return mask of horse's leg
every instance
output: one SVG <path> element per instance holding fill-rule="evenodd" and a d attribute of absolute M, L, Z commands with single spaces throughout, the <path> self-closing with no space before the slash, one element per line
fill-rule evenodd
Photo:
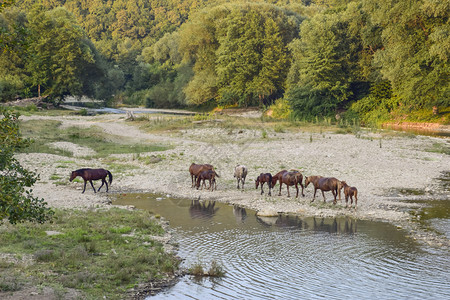
<path fill-rule="evenodd" d="M 105 179 L 102 179 L 102 183 L 100 187 L 99 187 L 97 191 L 99 192 L 101 188 L 104 184 L 106 182 Z"/>
<path fill-rule="evenodd" d="M 281 192 L 282 184 L 281 178 L 279 183 L 280 183 L 279 195 L 277 196 L 281 196 Z"/>
<path fill-rule="evenodd" d="M 313 198 L 311 202 L 314 202 L 316 194 L 317 189 L 318 188 L 314 187 L 314 194 Z"/>
<path fill-rule="evenodd" d="M 263 188 L 264 182 L 262 182 L 261 185 L 261 195 L 264 194 Z"/>
<path fill-rule="evenodd" d="M 90 183 L 94 191 L 95 194 L 96 192 L 95 188 L 92 182 L 92 180 L 89 180 Z"/>
<path fill-rule="evenodd" d="M 298 198 L 299 188 L 298 189 L 298 185 L 299 184 L 295 183 L 296 193 L 296 198 Z"/>
<path fill-rule="evenodd" d="M 324 196 L 324 191 L 322 190 L 321 189 L 324 201 L 324 204 L 326 202 L 325 195 Z"/>
<path fill-rule="evenodd" d="M 237 181 L 237 189 L 240 189 L 240 179 L 238 176 Z"/>
<path fill-rule="evenodd" d="M 84 182 L 84 188 L 82 193 L 86 192 L 85 191 L 87 181 L 85 179 Z"/>
<path fill-rule="evenodd" d="M 334 197 L 333 204 L 336 204 L 337 202 L 337 198 L 336 200 L 337 194 L 337 190 L 333 189 L 331 190 Z"/>
<path fill-rule="evenodd" d="M 304 187 L 301 181 L 300 184 L 300 185 L 302 189 L 302 196 L 305 197 L 304 191 Z"/>
<path fill-rule="evenodd" d="M 289 184 L 286 184 L 287 188 L 287 192 L 288 196 L 286 197 L 290 197 Z"/>
<path fill-rule="evenodd" d="M 242 191 L 244 188 L 245 180 L 245 176 L 242 180 Z"/>

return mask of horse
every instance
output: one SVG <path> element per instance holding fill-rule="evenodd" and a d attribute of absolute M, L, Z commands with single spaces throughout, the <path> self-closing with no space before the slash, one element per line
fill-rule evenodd
<path fill-rule="evenodd" d="M 307 188 L 310 183 L 312 183 L 314 187 L 314 198 L 316 193 L 317 187 L 317 183 L 319 179 L 323 177 L 324 176 L 306 176 L 305 179 L 305 188 Z"/>
<path fill-rule="evenodd" d="M 304 187 L 302 183 L 303 179 L 303 175 L 298 171 L 289 171 L 291 172 L 286 172 L 282 173 L 279 177 L 280 188 L 279 192 L 279 196 L 281 196 L 281 192 L 282 184 L 284 183 L 287 187 L 288 197 L 290 197 L 289 186 L 295 186 L 297 192 L 296 194 L 296 198 L 298 198 L 299 189 L 298 186 L 299 183 L 302 188 L 302 195 L 304 198 Z"/>
<path fill-rule="evenodd" d="M 194 187 L 194 183 L 197 181 L 197 177 L 202 171 L 209 170 L 214 170 L 214 168 L 212 165 L 208 164 L 198 164 L 192 163 L 190 167 L 189 166 L 189 170 L 191 177 L 192 183 L 191 187 Z"/>
<path fill-rule="evenodd" d="M 92 182 L 92 180 L 102 180 L 102 184 L 98 189 L 97 191 L 101 191 L 100 190 L 105 183 L 106 185 L 106 192 L 108 192 L 108 184 L 106 180 L 105 180 L 108 175 L 109 177 L 109 185 L 111 185 L 113 178 L 112 174 L 108 170 L 102 169 L 98 169 L 82 168 L 84 169 L 79 169 L 72 172 L 69 181 L 71 182 L 78 176 L 82 177 L 84 181 L 84 188 L 82 193 L 86 192 L 85 191 L 87 181 L 89 181 L 95 193 L 96 191 Z"/>
<path fill-rule="evenodd" d="M 310 176 L 308 181 L 313 183 L 314 185 L 314 196 L 312 202 L 315 200 L 315 197 L 317 189 L 321 189 L 323 197 L 325 203 L 326 201 L 324 193 L 326 191 L 330 191 L 333 193 L 334 199 L 333 203 L 336 204 L 337 200 L 336 199 L 337 194 L 339 194 L 339 200 L 341 200 L 341 192 L 342 186 L 341 181 L 333 177 L 322 177 L 315 179 L 317 180 L 312 181 L 312 176 Z"/>
<path fill-rule="evenodd" d="M 264 193 L 263 188 L 264 183 L 266 183 L 267 182 L 269 187 L 269 191 L 268 195 L 271 196 L 272 182 L 273 178 L 271 174 L 269 173 L 262 173 L 256 178 L 255 183 L 255 188 L 257 189 L 260 183 L 261 185 L 261 195 Z"/>
<path fill-rule="evenodd" d="M 281 177 L 284 173 L 288 172 L 287 170 L 283 170 L 279 172 L 272 176 L 272 188 L 274 188 L 275 187 L 277 182 L 279 181 Z"/>
<path fill-rule="evenodd" d="M 346 208 L 348 205 L 348 198 L 350 197 L 351 202 L 350 207 L 352 207 L 353 203 L 353 195 L 355 198 L 355 210 L 357 206 L 357 197 L 358 191 L 356 187 L 349 187 L 345 181 L 341 181 L 342 187 L 344 188 L 344 192 L 346 203 Z"/>
<path fill-rule="evenodd" d="M 239 189 L 240 188 L 239 183 L 240 185 L 240 181 L 242 181 L 242 189 L 244 189 L 245 180 L 247 175 L 248 170 L 247 169 L 245 165 L 237 165 L 235 168 L 234 177 L 237 178 L 237 189 Z"/>
<path fill-rule="evenodd" d="M 212 192 L 215 188 L 217 190 L 216 182 L 215 177 L 221 177 L 213 170 L 205 170 L 207 171 L 202 171 L 197 177 L 197 181 L 196 185 L 197 191 L 200 186 L 200 181 L 204 180 L 203 181 L 202 186 L 202 190 L 204 185 L 206 189 L 205 179 L 209 181 L 209 185 L 208 189 L 211 189 Z M 212 190 L 211 188 L 212 186 Z"/>

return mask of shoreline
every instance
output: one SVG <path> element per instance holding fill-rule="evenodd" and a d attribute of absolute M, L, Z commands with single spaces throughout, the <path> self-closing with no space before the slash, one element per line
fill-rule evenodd
<path fill-rule="evenodd" d="M 164 144 L 170 146 L 170 150 L 140 154 L 141 157 L 159 156 L 160 160 L 147 164 L 138 159 L 132 154 L 115 154 L 106 159 L 92 160 L 76 156 L 77 145 L 63 144 L 75 154 L 71 158 L 55 155 L 34 153 L 18 155 L 18 159 L 27 169 L 39 171 L 41 179 L 33 188 L 34 195 L 45 199 L 51 207 L 80 208 L 98 205 L 108 206 L 112 195 L 134 191 L 168 195 L 178 198 L 218 201 L 266 213 L 326 217 L 347 216 L 359 219 L 387 221 L 412 233 L 420 231 L 412 221 L 408 211 L 416 209 L 421 205 L 401 201 L 412 197 L 411 191 L 420 191 L 422 198 L 439 198 L 450 200 L 448 191 L 443 190 L 438 179 L 442 173 L 449 171 L 450 157 L 444 153 L 434 152 L 429 149 L 434 144 L 446 145 L 447 139 L 424 136 L 407 136 L 377 133 L 363 130 L 357 135 L 301 130 L 278 132 L 266 127 L 267 135 L 262 135 L 260 130 L 248 129 L 244 126 L 228 128 L 214 123 L 194 124 L 185 128 L 157 133 L 142 132 L 135 122 L 126 122 L 121 115 L 101 115 L 92 117 L 69 116 L 59 117 L 20 117 L 24 120 L 37 119 L 61 120 L 63 127 L 74 126 L 98 126 L 108 134 L 122 136 L 140 143 Z M 291 197 L 287 197 L 286 186 L 281 189 L 282 196 L 278 196 L 279 184 L 273 189 L 272 197 L 267 196 L 267 186 L 264 195 L 260 196 L 260 190 L 255 190 L 254 179 L 262 172 L 276 173 L 283 169 L 299 169 L 304 176 L 319 175 L 345 180 L 350 186 L 357 186 L 359 193 L 357 210 L 344 208 L 345 200 L 342 190 L 342 201 L 333 206 L 331 192 L 324 193 L 328 202 L 324 205 L 321 193 L 317 192 L 315 202 L 311 203 L 313 189 L 311 185 L 305 189 L 305 197 L 295 198 L 295 188 L 290 187 Z M 102 192 L 94 194 L 88 183 L 85 194 L 81 194 L 83 183 L 78 182 L 56 185 L 52 183 L 51 176 L 56 175 L 67 181 L 71 171 L 82 167 L 107 168 L 108 160 L 127 167 L 131 170 L 113 171 L 114 179 L 109 193 Z M 193 190 L 188 169 L 192 162 L 213 164 L 220 176 L 217 180 L 218 191 Z M 233 177 L 234 167 L 238 164 L 245 164 L 249 171 L 243 191 L 235 189 L 237 183 Z M 442 237 L 436 237 L 432 244 L 449 247 L 449 240 Z"/>

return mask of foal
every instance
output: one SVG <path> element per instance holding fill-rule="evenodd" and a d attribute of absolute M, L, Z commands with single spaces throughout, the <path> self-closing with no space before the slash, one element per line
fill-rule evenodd
<path fill-rule="evenodd" d="M 354 206 L 353 205 L 353 195 L 355 198 L 355 210 L 357 206 L 357 196 L 358 192 L 356 187 L 349 187 L 345 181 L 341 181 L 341 183 L 344 189 L 344 193 L 346 202 L 346 208 L 347 206 L 349 196 L 351 201 L 350 207 Z"/>
<path fill-rule="evenodd" d="M 260 183 L 261 185 L 261 195 L 264 193 L 263 188 L 264 183 L 266 183 L 267 182 L 269 187 L 269 191 L 268 195 L 271 196 L 272 182 L 273 179 L 271 174 L 269 173 L 262 173 L 256 178 L 255 183 L 255 188 L 257 189 Z"/>
<path fill-rule="evenodd" d="M 209 185 L 208 189 L 211 189 L 212 192 L 215 188 L 217 191 L 216 181 L 215 177 L 221 177 L 213 170 L 205 170 L 207 171 L 202 171 L 197 177 L 197 181 L 196 185 L 197 191 L 200 186 L 200 182 L 203 180 L 202 186 L 202 190 L 204 185 L 206 189 L 205 179 L 209 181 Z"/>

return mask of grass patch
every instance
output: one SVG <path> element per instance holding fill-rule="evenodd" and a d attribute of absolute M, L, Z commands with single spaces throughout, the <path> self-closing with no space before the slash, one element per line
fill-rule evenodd
<path fill-rule="evenodd" d="M 212 260 L 209 268 L 208 271 L 205 271 L 205 266 L 200 262 L 195 263 L 190 269 L 189 267 L 189 274 L 198 277 L 206 276 L 213 277 L 221 277 L 225 276 L 225 271 L 224 271 L 222 266 L 218 264 L 217 260 Z"/>
<path fill-rule="evenodd" d="M 169 147 L 157 145 L 127 142 L 127 139 L 121 136 L 114 136 L 104 133 L 102 129 L 97 127 L 82 128 L 78 127 L 60 128 L 61 122 L 50 120 L 30 120 L 21 123 L 21 131 L 24 137 L 32 138 L 35 142 L 24 151 L 28 152 L 47 153 L 68 156 L 72 156 L 72 153 L 49 146 L 50 143 L 64 141 L 73 143 L 82 146 L 90 148 L 96 151 L 95 157 L 106 157 L 111 154 L 144 153 L 148 152 L 163 151 L 169 149 Z"/>
<path fill-rule="evenodd" d="M 17 290 L 26 283 L 25 279 L 20 277 L 12 277 L 7 274 L 19 273 L 27 275 L 32 284 L 40 284 L 48 286 L 59 286 L 63 288 L 72 288 L 82 291 L 84 299 L 122 299 L 126 297 L 126 290 L 140 283 L 144 283 L 162 278 L 167 273 L 172 273 L 178 268 L 179 262 L 175 257 L 164 252 L 162 244 L 153 240 L 150 236 L 163 234 L 163 230 L 146 211 L 130 211 L 119 209 L 93 211 L 63 210 L 56 210 L 54 222 L 45 224 L 30 224 L 26 223 L 13 226 L 9 224 L 2 224 L 0 252 L 12 254 L 17 258 L 26 255 L 32 255 L 34 264 L 1 264 L 0 273 L 1 282 L 0 291 L 10 291 Z M 57 235 L 46 235 L 47 230 L 62 232 Z"/>
<path fill-rule="evenodd" d="M 450 155 L 450 145 L 447 144 L 449 143 L 436 143 L 438 142 L 431 144 L 431 147 L 426 148 L 425 151 L 435 153 L 439 153 L 443 154 Z"/>

